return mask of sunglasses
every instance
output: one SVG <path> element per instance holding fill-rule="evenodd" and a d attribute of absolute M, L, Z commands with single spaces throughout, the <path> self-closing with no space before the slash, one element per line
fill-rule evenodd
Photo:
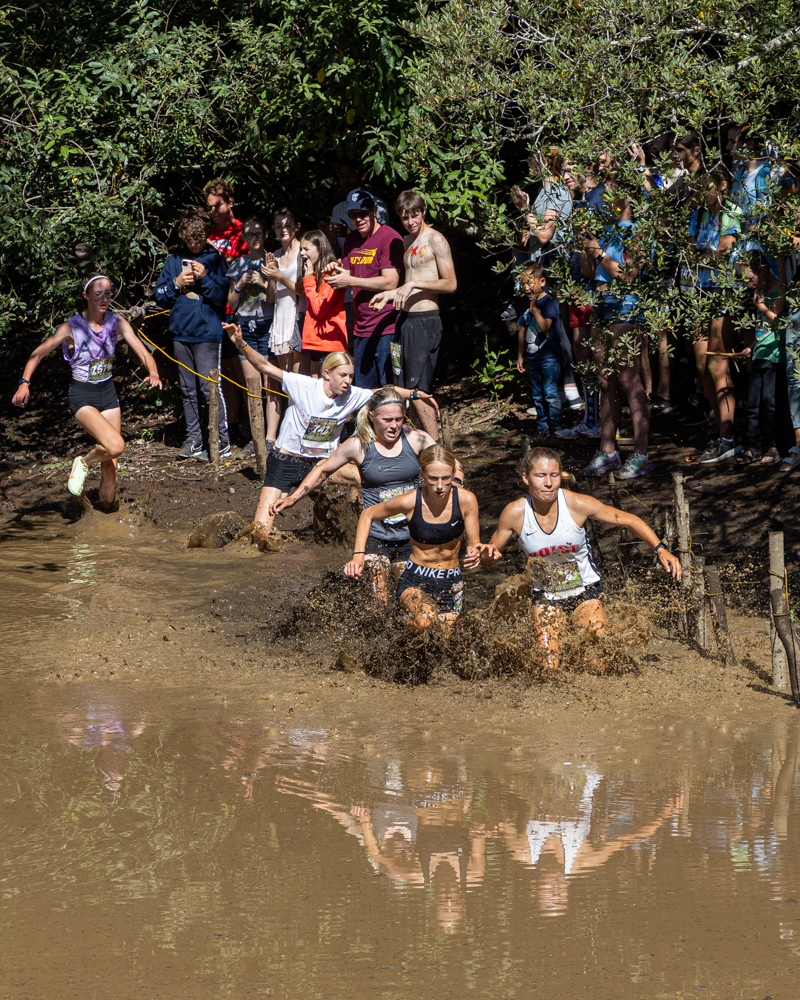
<path fill-rule="evenodd" d="M 368 217 L 370 213 L 369 211 L 362 211 L 352 210 L 348 212 L 348 216 L 353 220 L 358 219 L 362 219 Z"/>

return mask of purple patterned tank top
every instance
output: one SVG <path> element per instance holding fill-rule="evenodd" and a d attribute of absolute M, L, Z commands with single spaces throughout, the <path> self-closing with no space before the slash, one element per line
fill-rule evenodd
<path fill-rule="evenodd" d="M 117 338 L 119 315 L 108 310 L 104 315 L 102 327 L 99 332 L 94 331 L 79 312 L 68 320 L 72 328 L 74 346 L 71 351 L 66 343 L 62 345 L 65 360 L 71 365 L 73 378 L 79 382 L 98 383 L 112 378 L 112 368 Z"/>

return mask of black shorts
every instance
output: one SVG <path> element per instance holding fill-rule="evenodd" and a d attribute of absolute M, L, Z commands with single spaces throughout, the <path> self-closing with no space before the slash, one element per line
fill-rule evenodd
<path fill-rule="evenodd" d="M 78 410 L 85 406 L 93 407 L 101 412 L 121 408 L 113 379 L 108 379 L 98 383 L 83 382 L 73 379 L 69 384 L 68 399 L 69 407 L 73 416 L 77 415 Z"/>
<path fill-rule="evenodd" d="M 376 538 L 369 535 L 365 547 L 365 554 L 388 558 L 391 563 L 405 562 L 409 561 L 411 551 L 410 540 L 388 540 Z"/>
<path fill-rule="evenodd" d="M 396 594 L 398 601 L 407 589 L 418 589 L 432 600 L 439 614 L 462 614 L 464 606 L 464 585 L 460 568 L 438 570 L 422 566 L 409 560 L 399 579 Z"/>
<path fill-rule="evenodd" d="M 288 455 L 274 449 L 268 453 L 266 473 L 263 486 L 278 489 L 283 493 L 289 493 L 301 482 L 314 466 L 317 460 L 304 458 L 299 456 Z"/>
<path fill-rule="evenodd" d="M 422 312 L 401 312 L 396 324 L 396 332 L 392 347 L 392 365 L 394 376 L 400 380 L 397 384 L 408 389 L 418 388 L 424 392 L 430 392 L 433 382 L 442 335 L 442 325 L 439 310 L 431 310 Z"/>
<path fill-rule="evenodd" d="M 555 599 L 547 598 L 542 590 L 531 590 L 531 598 L 534 605 L 546 604 L 552 607 L 558 608 L 569 614 L 576 610 L 579 605 L 589 600 L 603 600 L 606 596 L 602 585 L 600 581 L 588 587 L 579 595 L 562 599 Z"/>

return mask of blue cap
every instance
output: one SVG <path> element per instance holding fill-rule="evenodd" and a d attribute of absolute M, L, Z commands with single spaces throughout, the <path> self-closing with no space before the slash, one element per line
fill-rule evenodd
<path fill-rule="evenodd" d="M 360 211 L 369 211 L 375 208 L 376 202 L 374 196 L 369 192 L 362 188 L 356 188 L 348 193 L 346 200 L 347 211 L 353 210 Z"/>

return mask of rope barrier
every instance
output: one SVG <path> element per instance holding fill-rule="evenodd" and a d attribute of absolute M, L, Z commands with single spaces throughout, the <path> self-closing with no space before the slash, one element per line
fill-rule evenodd
<path fill-rule="evenodd" d="M 198 377 L 216 385 L 220 385 L 221 383 L 197 372 L 168 354 L 164 349 L 155 343 L 148 337 L 136 326 L 129 319 L 128 321 L 136 332 L 146 341 L 172 361 Z M 228 381 L 243 391 L 249 396 L 253 398 L 263 399 L 265 391 L 288 399 L 290 397 L 286 394 L 263 386 L 261 394 L 252 393 L 244 386 L 220 372 L 220 378 Z M 162 311 L 145 316 L 142 322 L 159 315 L 170 312 L 168 310 L 162 310 Z"/>

